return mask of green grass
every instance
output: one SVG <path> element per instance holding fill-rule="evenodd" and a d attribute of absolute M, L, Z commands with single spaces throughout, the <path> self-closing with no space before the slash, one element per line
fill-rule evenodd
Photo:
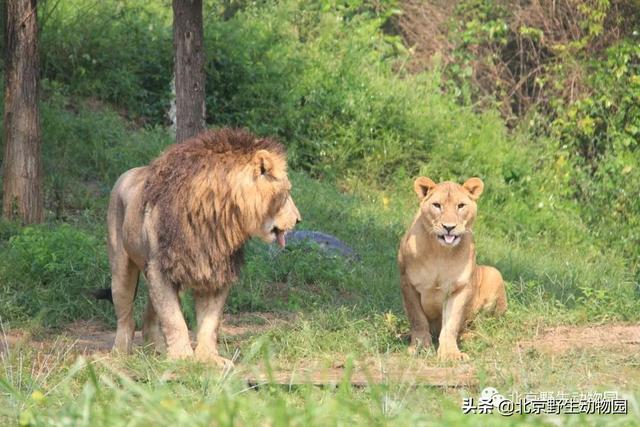
<path fill-rule="evenodd" d="M 241 374 L 234 372 L 223 375 L 209 367 L 189 362 L 173 363 L 142 352 L 128 357 L 71 358 L 67 356 L 68 342 L 62 341 L 53 345 L 44 355 L 25 344 L 12 347 L 8 356 L 2 360 L 0 421 L 5 425 L 127 425 L 340 425 L 479 425 L 553 425 L 550 418 L 538 416 L 511 417 L 462 415 L 460 408 L 462 397 L 478 396 L 477 388 L 439 389 L 416 385 L 409 379 L 397 384 L 374 386 L 361 389 L 343 385 L 321 388 L 310 386 L 295 387 L 277 386 L 248 387 Z M 479 373 L 480 386 L 491 385 L 504 392 L 551 391 L 577 392 L 619 390 L 629 400 L 630 416 L 564 416 L 561 425 L 637 425 L 639 393 L 637 387 L 638 354 L 611 354 L 608 349 L 552 356 L 530 351 L 514 352 L 514 343 L 529 324 L 522 324 L 521 314 L 510 313 L 504 321 L 488 321 L 477 332 L 478 336 L 466 346 Z M 328 331 L 319 335 L 319 328 L 338 328 L 344 321 L 343 314 L 321 315 L 303 321 L 286 333 L 292 341 L 286 350 L 291 360 L 287 366 L 293 371 L 305 357 L 335 357 L 326 347 L 332 342 L 345 360 L 358 359 L 360 349 L 351 349 L 338 343 L 345 337 Z M 275 354 L 281 353 L 277 333 L 264 337 L 252 338 L 243 344 L 249 355 L 239 359 L 245 366 L 265 362 L 282 369 Z M 362 349 L 382 361 L 391 356 L 402 362 L 397 349 L 380 349 L 363 341 Z M 344 332 L 377 335 L 382 328 L 356 321 Z M 438 364 L 431 353 L 422 360 L 407 359 L 405 367 L 419 363 Z M 621 367 L 625 367 L 627 379 L 619 378 Z M 300 344 L 309 351 L 296 353 Z M 515 329 L 509 326 L 515 321 L 520 324 Z"/>
<path fill-rule="evenodd" d="M 47 222 L 30 228 L 0 221 L 0 322 L 12 339 L 0 362 L 0 425 L 388 425 L 639 425 L 640 356 L 604 333 L 587 346 L 556 352 L 521 345 L 549 327 L 604 325 L 640 320 L 638 271 L 633 240 L 612 241 L 611 229 L 597 227 L 604 198 L 594 207 L 576 202 L 575 172 L 551 139 L 531 136 L 526 128 L 509 132 L 496 114 L 460 104 L 445 91 L 437 70 L 413 76 L 401 72 L 406 56 L 397 39 L 381 32 L 386 16 L 367 3 L 294 0 L 239 3 L 240 11 L 232 17 L 223 17 L 221 2 L 210 8 L 206 23 L 208 122 L 212 125 L 242 125 L 260 134 L 277 134 L 288 147 L 294 198 L 304 218 L 301 228 L 332 233 L 357 251 L 358 262 L 327 256 L 315 247 L 293 245 L 279 257 L 258 241 L 248 243 L 246 266 L 228 301 L 226 311 L 250 326 L 247 333 L 222 335 L 220 352 L 235 359 L 239 370 L 227 373 L 191 362 L 175 363 L 141 349 L 134 356 L 118 357 L 101 354 L 79 360 L 71 350 L 74 337 L 66 332 L 71 322 L 88 319 L 113 332 L 115 319 L 111 305 L 91 299 L 90 290 L 109 285 L 104 223 L 108 192 L 120 173 L 153 159 L 173 139 L 162 126 L 170 75 L 170 23 L 168 6 L 157 2 L 100 2 L 78 0 L 44 3 L 44 16 L 50 16 L 42 29 L 43 81 L 42 123 Z M 479 262 L 497 266 L 506 278 L 510 307 L 504 318 L 479 318 L 462 345 L 476 371 L 478 386 L 444 389 L 415 384 L 408 378 L 393 384 L 355 388 L 342 384 L 335 387 L 277 386 L 248 387 L 242 376 L 264 365 L 278 371 L 367 363 L 373 366 L 451 366 L 437 361 L 433 349 L 414 359 L 406 355 L 408 327 L 398 287 L 396 248 L 417 207 L 411 180 L 418 174 L 460 181 L 476 174 L 486 182 L 475 231 Z M 485 385 L 504 392 L 585 392 L 617 390 L 630 400 L 629 416 L 510 417 L 462 415 L 462 397 L 476 396 Z M 186 294 L 182 303 L 189 326 L 194 327 L 193 300 Z M 135 307 L 139 326 L 146 292 L 144 282 Z M 599 182 L 589 181 L 589 191 L 609 194 Z M 261 320 L 264 313 L 278 322 Z"/>
<path fill-rule="evenodd" d="M 511 307 L 503 319 L 480 319 L 462 347 L 471 357 L 480 386 L 457 389 L 440 389 L 415 385 L 408 381 L 359 389 L 344 385 L 333 388 L 264 386 L 254 390 L 241 380 L 245 372 L 263 365 L 288 372 L 303 366 L 330 366 L 368 361 L 406 368 L 418 364 L 442 367 L 431 350 L 416 360 L 405 355 L 408 324 L 402 310 L 396 263 L 397 244 L 417 209 L 410 179 L 399 178 L 384 186 L 351 176 L 340 180 L 318 180 L 301 171 L 291 171 L 293 196 L 304 217 L 303 228 L 332 233 L 354 248 L 360 259 L 353 262 L 325 255 L 315 247 L 294 246 L 277 257 L 263 244 L 254 240 L 248 245 L 247 263 L 240 281 L 232 290 L 226 310 L 234 314 L 269 312 L 286 320 L 242 335 L 222 335 L 220 348 L 224 356 L 237 358 L 238 371 L 223 375 L 215 369 L 189 362 L 173 363 L 143 351 L 128 357 L 74 358 L 70 338 L 58 338 L 69 322 L 88 318 L 114 329 L 114 310 L 106 303 L 92 300 L 90 290 L 108 285 L 104 217 L 109 188 L 122 170 L 147 162 L 171 140 L 162 129 L 131 129 L 119 116 L 107 110 L 69 111 L 63 97 L 46 103 L 44 117 L 47 184 L 49 215 L 46 225 L 25 227 L 0 222 L 0 314 L 4 330 L 24 337 L 11 345 L 0 363 L 0 425 L 35 425 L 339 425 L 350 424 L 439 425 L 548 424 L 549 419 L 534 416 L 512 418 L 463 416 L 460 407 L 462 397 L 477 396 L 482 386 L 491 385 L 502 391 L 600 391 L 612 389 L 627 393 L 632 402 L 629 417 L 562 417 L 567 425 L 635 424 L 639 393 L 638 354 L 598 347 L 576 350 L 556 356 L 532 349 L 519 351 L 518 341 L 533 338 L 544 326 L 602 324 L 614 321 L 638 321 L 640 304 L 625 258 L 590 236 L 587 228 L 572 211 L 527 200 L 523 187 L 488 178 L 486 192 L 480 200 L 476 236 L 480 262 L 498 266 L 506 278 Z M 184 295 L 184 313 L 191 327 L 195 327 L 192 299 Z M 137 301 L 136 318 L 140 321 L 145 294 L 144 284 Z M 44 339 L 48 346 L 41 350 L 33 340 Z"/>
<path fill-rule="evenodd" d="M 595 242 L 558 242 L 543 235 L 532 238 L 519 229 L 518 218 L 495 216 L 489 187 L 486 200 L 481 198 L 476 236 L 480 261 L 498 266 L 507 278 L 510 309 L 502 319 L 480 319 L 463 345 L 478 373 L 479 388 L 441 389 L 414 385 L 409 381 L 360 389 L 342 385 L 335 388 L 265 386 L 252 390 L 242 379 L 242 371 L 265 365 L 287 372 L 309 363 L 323 366 L 371 359 L 408 367 L 417 363 L 442 367 L 431 350 L 417 360 L 405 356 L 408 325 L 402 310 L 395 257 L 398 241 L 417 209 L 410 181 L 378 190 L 352 179 L 336 183 L 318 181 L 303 173 L 292 171 L 293 195 L 304 217 L 303 227 L 336 235 L 357 250 L 361 261 L 351 262 L 328 256 L 311 247 L 295 247 L 276 257 L 260 242 L 252 241 L 248 248 L 247 264 L 240 283 L 235 286 L 227 304 L 228 313 L 275 312 L 290 320 L 260 332 L 221 338 L 221 352 L 229 358 L 238 352 L 237 364 L 241 370 L 224 375 L 212 368 L 189 362 L 173 363 L 143 351 L 128 357 L 77 358 L 67 353 L 72 343 L 63 338 L 55 342 L 50 327 L 63 327 L 68 321 L 81 318 L 98 319 L 113 327 L 113 312 L 107 303 L 93 301 L 85 295 L 90 289 L 108 284 L 103 224 L 106 194 L 93 201 L 87 215 L 68 214 L 75 219 L 73 228 L 54 219 L 44 226 L 23 228 L 4 222 L 2 229 L 2 320 L 7 331 L 24 330 L 55 343 L 46 350 L 36 350 L 27 339 L 10 347 L 0 366 L 0 424 L 45 425 L 340 425 L 473 425 L 552 424 L 550 418 L 538 417 L 463 416 L 460 407 L 463 397 L 477 396 L 482 386 L 491 385 L 502 391 L 602 391 L 612 389 L 631 394 L 629 417 L 565 416 L 561 421 L 567 425 L 636 425 L 639 394 L 638 354 L 614 353 L 600 347 L 555 356 L 532 350 L 517 350 L 520 339 L 531 339 L 540 328 L 562 324 L 590 324 L 621 320 L 638 320 L 640 310 L 622 261 L 615 253 L 593 256 Z M 184 308 L 192 327 L 194 317 L 191 301 L 186 296 Z M 587 300 L 585 291 L 591 289 L 595 293 Z"/>

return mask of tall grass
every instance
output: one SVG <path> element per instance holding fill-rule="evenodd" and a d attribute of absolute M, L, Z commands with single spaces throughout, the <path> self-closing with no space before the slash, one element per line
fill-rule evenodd
<path fill-rule="evenodd" d="M 75 360 L 68 357 L 69 346 L 60 342 L 45 353 L 48 364 L 42 365 L 32 349 L 16 346 L 0 362 L 0 422 L 4 425 L 39 426 L 116 426 L 120 425 L 143 426 L 166 426 L 181 425 L 198 426 L 275 425 L 326 426 L 355 425 L 442 426 L 511 425 L 545 426 L 561 424 L 570 426 L 633 425 L 638 414 L 638 394 L 623 394 L 629 401 L 629 414 L 625 416 L 599 416 L 569 415 L 551 418 L 543 415 L 513 416 L 462 414 L 461 405 L 463 396 L 477 398 L 479 390 L 466 387 L 450 391 L 418 386 L 409 377 L 400 382 L 370 386 L 364 389 L 354 388 L 348 384 L 350 375 L 346 373 L 343 382 L 333 387 L 296 386 L 292 387 L 264 383 L 257 387 L 247 385 L 243 371 L 222 375 L 203 365 L 167 362 L 142 353 L 133 358 L 87 359 L 81 357 Z M 506 391 L 505 384 L 491 383 Z M 544 372 L 544 367 L 536 366 L 536 370 Z"/>

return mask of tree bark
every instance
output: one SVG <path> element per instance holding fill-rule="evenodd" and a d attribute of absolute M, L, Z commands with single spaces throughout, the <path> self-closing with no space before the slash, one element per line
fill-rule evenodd
<path fill-rule="evenodd" d="M 173 0 L 173 26 L 175 57 L 176 119 L 177 124 L 176 131 L 176 141 L 181 142 L 201 132 L 205 127 L 205 80 L 204 65 L 205 61 L 203 35 L 202 0 Z"/>
<path fill-rule="evenodd" d="M 36 0 L 5 0 L 4 16 L 5 20 L 5 94 L 4 133 L 5 141 L 3 187 L 3 214 L 6 218 L 19 219 L 24 223 L 42 222 L 44 216 L 43 203 L 41 148 L 41 134 L 38 109 L 39 61 L 37 38 L 38 33 L 37 22 Z"/>

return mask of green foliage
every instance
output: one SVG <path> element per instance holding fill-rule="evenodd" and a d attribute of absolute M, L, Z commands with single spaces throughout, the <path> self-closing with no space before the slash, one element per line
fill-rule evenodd
<path fill-rule="evenodd" d="M 396 51 L 394 41 L 380 32 L 385 18 L 373 18 L 357 14 L 348 19 L 331 9 L 322 13 L 304 8 L 305 2 L 293 1 L 239 11 L 232 19 L 207 27 L 207 44 L 212 67 L 208 72 L 207 105 L 211 122 L 229 125 L 244 125 L 260 133 L 280 135 L 290 148 L 289 157 L 293 166 L 309 171 L 315 176 L 344 177 L 353 175 L 379 184 L 414 176 L 428 163 L 431 173 L 457 177 L 470 174 L 489 176 L 497 172 L 501 176 L 505 155 L 512 161 L 505 172 L 512 179 L 514 169 L 527 170 L 528 153 L 518 147 L 515 154 L 506 154 L 510 146 L 499 118 L 491 113 L 477 114 L 470 109 L 455 104 L 455 97 L 441 93 L 441 78 L 436 72 L 419 75 L 398 75 L 394 69 L 404 56 Z"/>
<path fill-rule="evenodd" d="M 597 238 L 610 242 L 611 246 L 622 249 L 630 259 L 636 274 L 640 275 L 640 201 L 637 192 L 640 185 L 640 64 L 640 48 L 636 42 L 624 42 L 608 50 L 606 59 L 602 61 L 591 61 L 589 68 L 591 93 L 560 111 L 558 117 L 552 124 L 554 137 L 562 147 L 557 153 L 558 159 L 569 159 L 571 167 L 568 171 L 575 197 L 582 202 L 582 215 L 595 226 L 592 231 Z"/>
<path fill-rule="evenodd" d="M 288 312 L 282 325 L 244 337 L 221 335 L 220 352 L 230 358 L 237 349 L 245 366 L 279 363 L 291 370 L 306 363 L 344 364 L 348 373 L 352 357 L 378 362 L 389 357 L 400 366 L 437 364 L 431 351 L 417 359 L 404 358 L 408 325 L 402 309 L 396 262 L 397 245 L 418 206 L 410 184 L 417 174 L 460 181 L 477 174 L 486 182 L 475 230 L 479 263 L 498 266 L 507 282 L 510 308 L 502 319 L 480 319 L 462 344 L 483 384 L 525 390 L 538 383 L 563 391 L 599 386 L 626 375 L 617 372 L 596 383 L 598 372 L 638 366 L 638 358 L 606 350 L 599 357 L 585 351 L 567 356 L 544 357 L 532 350 L 520 352 L 522 342 L 553 324 L 638 320 L 640 309 L 638 286 L 639 174 L 639 53 L 636 39 L 615 43 L 603 57 L 588 55 L 605 35 L 611 8 L 608 1 L 579 2 L 580 36 L 551 52 L 540 48 L 549 35 L 533 24 L 510 28 L 510 5 L 490 0 L 466 0 L 457 4 L 453 60 L 439 68 L 413 75 L 403 71 L 410 52 L 388 29 L 397 12 L 395 1 L 336 0 L 210 1 L 205 5 L 205 30 L 208 124 L 245 126 L 258 133 L 278 135 L 288 147 L 294 198 L 304 217 L 302 227 L 334 234 L 358 252 L 358 262 L 329 256 L 313 245 L 292 245 L 280 254 L 258 241 L 248 244 L 246 266 L 226 305 L 234 316 L 247 311 Z M 92 299 L 90 291 L 109 285 L 104 223 L 108 192 L 121 172 L 147 163 L 173 140 L 162 126 L 169 99 L 172 57 L 170 4 L 165 1 L 39 1 L 43 71 L 43 153 L 48 224 L 31 228 L 0 221 L 0 326 L 28 323 L 56 327 L 78 319 L 96 318 L 113 325 L 112 306 Z M 13 345 L 0 359 L 0 424 L 49 425 L 69 424 L 238 425 L 265 424 L 476 425 L 480 419 L 460 414 L 459 395 L 477 395 L 477 389 L 452 392 L 417 387 L 411 382 L 361 389 L 264 386 L 251 391 L 237 373 L 219 376 L 206 366 L 170 363 L 143 350 L 132 357 L 72 366 L 64 348 L 53 348 L 45 364 L 37 350 Z M 478 47 L 491 46 L 490 52 L 512 52 L 516 38 L 543 52 L 544 72 L 523 86 L 562 88 L 574 67 L 585 67 L 587 92 L 574 103 L 553 96 L 531 121 L 509 130 L 495 110 L 509 101 L 506 86 L 498 86 L 499 102 L 478 103 L 475 64 L 497 59 Z M 486 418 L 487 425 L 545 424 L 540 418 Z M 183 306 L 189 326 L 196 327 L 192 296 L 183 294 Z M 574 416 L 567 422 L 587 426 L 609 421 Z M 146 297 L 144 284 L 137 298 L 137 318 Z M 588 374 L 566 376 L 567 370 Z"/>
<path fill-rule="evenodd" d="M 100 312 L 90 295 L 90 291 L 108 285 L 109 274 L 102 240 L 68 225 L 64 224 L 59 226 L 38 226 L 26 227 L 10 238 L 4 249 L 0 269 L 3 279 L 0 288 L 2 295 L 0 306 L 4 320 L 25 321 L 40 319 L 45 326 L 52 326 L 82 318 L 87 318 Z"/>
<path fill-rule="evenodd" d="M 309 310 L 332 301 L 338 305 L 352 302 L 343 296 L 348 293 L 349 278 L 353 273 L 353 269 L 341 258 L 323 252 L 317 245 L 302 243 L 291 243 L 282 253 L 274 248 L 268 248 L 264 245 L 256 243 L 248 245 L 248 257 L 250 261 L 243 272 L 241 281 L 232 291 L 228 306 L 233 312 L 279 310 L 288 311 Z"/>
<path fill-rule="evenodd" d="M 55 1 L 49 0 L 39 6 L 41 67 L 45 84 L 52 81 L 61 85 L 66 94 L 99 99 L 116 104 L 134 118 L 142 116 L 156 123 L 162 123 L 170 98 L 170 85 L 172 73 L 172 42 L 170 6 L 157 2 L 135 1 L 101 1 L 89 0 Z"/>
<path fill-rule="evenodd" d="M 19 235 L 14 236 L 8 241 L 10 263 L 14 279 L 21 278 L 27 280 L 40 280 L 44 287 L 58 279 L 66 280 L 70 279 L 78 273 L 78 269 L 85 268 L 96 261 L 96 241 L 91 237 L 67 225 L 62 225 L 53 230 L 48 230 L 43 228 L 29 227 L 24 228 Z"/>
<path fill-rule="evenodd" d="M 601 96 L 575 104 L 553 125 L 563 151 L 552 138 L 529 141 L 529 132 L 508 132 L 498 114 L 461 105 L 457 94 L 442 91 L 444 79 L 437 70 L 411 75 L 399 71 L 408 53 L 398 46 L 399 39 L 381 31 L 394 13 L 395 2 L 318 2 L 310 0 L 289 0 L 285 2 L 239 2 L 210 5 L 205 24 L 208 121 L 214 125 L 245 126 L 258 133 L 279 135 L 288 147 L 291 166 L 318 178 L 326 177 L 361 195 L 346 200 L 303 174 L 295 178 L 306 227 L 331 232 L 354 245 L 363 257 L 362 265 L 350 265 L 303 246 L 277 257 L 258 244 L 249 246 L 248 263 L 241 285 L 231 295 L 230 306 L 234 311 L 276 308 L 286 310 L 313 309 L 326 303 L 352 305 L 357 299 L 363 307 L 379 310 L 400 309 L 399 298 L 389 299 L 388 284 L 395 282 L 395 247 L 414 209 L 410 180 L 421 173 L 437 180 L 483 177 L 487 189 L 481 200 L 481 214 L 489 220 L 478 224 L 481 235 L 493 236 L 497 244 L 480 243 L 482 257 L 501 268 L 510 282 L 533 283 L 544 289 L 544 297 L 575 308 L 591 290 L 612 289 L 635 304 L 627 269 L 616 253 L 607 258 L 611 280 L 600 281 L 589 276 L 604 249 L 617 248 L 634 257 L 638 232 L 626 230 L 615 239 L 616 228 L 599 222 L 615 185 L 620 184 L 620 220 L 637 225 L 637 201 L 633 197 L 636 169 L 634 131 L 638 97 L 626 89 L 636 81 L 637 63 L 633 45 L 613 51 L 602 70 L 615 68 L 615 73 L 594 72 L 594 87 L 603 87 Z M 133 128 L 116 113 L 126 106 L 130 114 L 159 124 L 170 77 L 171 33 L 168 5 L 151 2 L 105 3 L 79 0 L 68 3 L 46 2 L 41 13 L 44 74 L 42 107 L 47 206 L 54 218 L 72 221 L 97 238 L 105 233 L 102 226 L 108 192 L 116 178 L 128 168 L 145 164 L 171 142 L 171 136 L 159 127 Z M 465 24 L 459 35 L 461 46 L 509 44 L 505 24 L 509 11 L 491 0 L 461 2 L 456 12 Z M 540 37 L 535 27 L 522 27 L 520 33 L 529 38 Z M 583 151 L 594 145 L 597 154 L 586 163 Z M 575 264 L 568 273 L 565 264 L 554 261 L 565 258 Z M 631 308 L 621 306 L 619 316 L 628 319 Z M 536 260 L 528 256 L 533 247 L 540 246 Z M 604 95 L 604 88 L 619 85 L 620 89 Z M 150 113 L 139 105 L 159 108 Z M 463 68 L 470 55 L 457 62 Z M 377 247 L 368 241 L 376 235 Z M 523 301 L 534 296 L 523 292 Z"/>
<path fill-rule="evenodd" d="M 126 170 L 136 166 L 145 165 L 172 142 L 170 134 L 165 130 L 158 127 L 138 130 L 133 129 L 114 112 L 107 107 L 87 101 L 72 101 L 68 98 L 56 96 L 50 98 L 42 108 L 43 126 L 43 156 L 46 175 L 55 179 L 64 178 L 71 178 L 85 181 L 98 181 L 110 185 Z M 64 164 L 58 161 L 64 159 Z"/>

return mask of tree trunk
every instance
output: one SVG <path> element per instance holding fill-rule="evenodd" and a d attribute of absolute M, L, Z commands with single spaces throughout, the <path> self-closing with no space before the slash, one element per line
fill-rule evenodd
<path fill-rule="evenodd" d="M 173 25 L 175 56 L 176 122 L 176 141 L 181 142 L 201 132 L 205 126 L 205 79 L 204 66 L 205 58 L 203 44 L 202 0 L 173 0 Z"/>
<path fill-rule="evenodd" d="M 38 107 L 39 63 L 37 40 L 37 25 L 36 0 L 5 0 L 5 94 L 4 133 L 5 140 L 3 190 L 3 215 L 8 218 L 18 218 L 24 223 L 42 222 L 44 216 L 43 205 L 41 150 L 41 136 Z"/>

